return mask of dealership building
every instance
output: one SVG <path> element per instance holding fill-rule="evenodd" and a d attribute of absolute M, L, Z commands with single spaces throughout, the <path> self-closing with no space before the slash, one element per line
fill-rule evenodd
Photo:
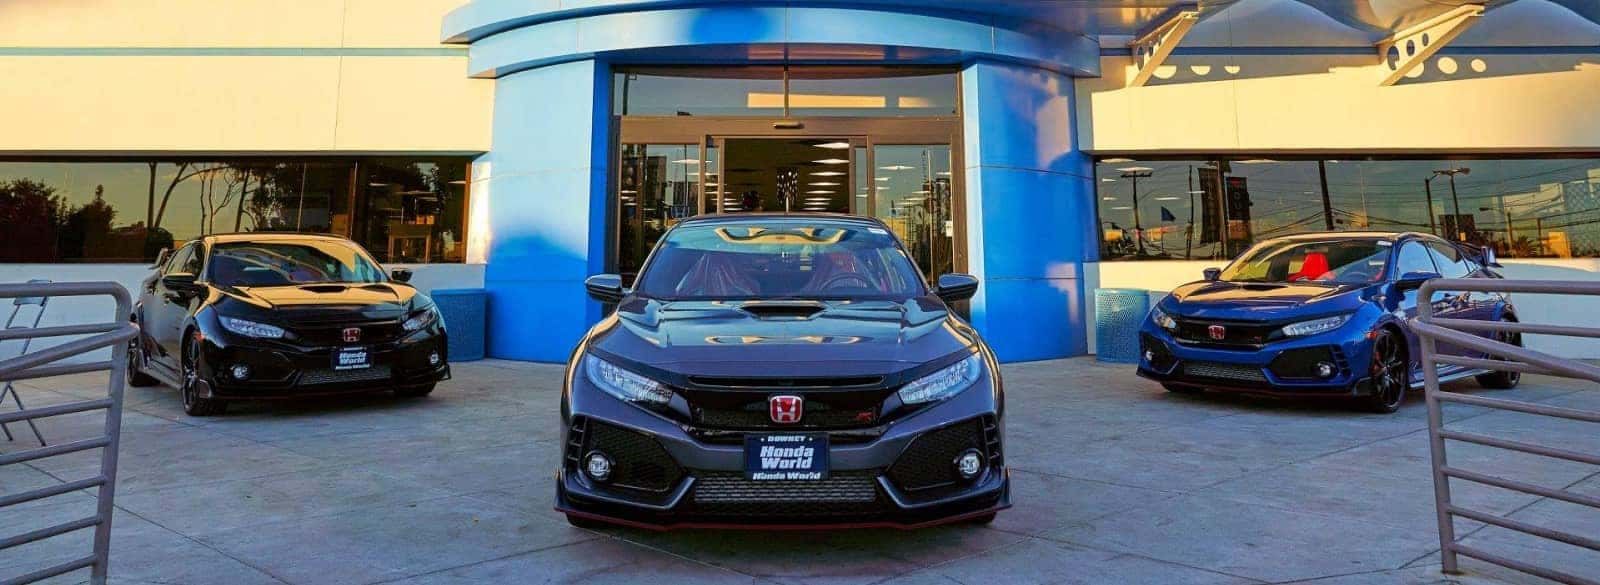
<path fill-rule="evenodd" d="M 414 267 L 419 289 L 483 288 L 489 293 L 488 351 L 493 358 L 561 362 L 604 308 L 586 297 L 582 281 L 595 273 L 633 274 L 665 228 L 696 214 L 813 210 L 876 216 L 897 232 L 924 273 L 967 272 L 982 278 L 982 287 L 965 311 L 1005 361 L 1070 357 L 1094 351 L 1094 291 L 1105 288 L 1171 289 L 1266 237 L 1321 230 L 1419 231 L 1496 248 L 1513 278 L 1600 279 L 1600 0 L 987 0 L 234 0 L 12 1 L 0 3 L 0 281 L 114 279 L 135 290 L 159 250 L 206 233 L 303 230 L 348 235 L 385 263 Z M 1600 325 L 1600 310 L 1529 297 L 1519 303 L 1525 320 Z M 63 302 L 48 319 L 61 322 L 97 308 Z M 1585 347 L 1548 345 L 1564 354 L 1600 357 Z"/>

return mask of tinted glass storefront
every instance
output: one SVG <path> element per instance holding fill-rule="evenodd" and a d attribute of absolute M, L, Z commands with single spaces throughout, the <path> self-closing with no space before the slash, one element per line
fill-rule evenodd
<path fill-rule="evenodd" d="M 266 158 L 89 161 L 35 160 L 0 160 L 0 262 L 140 262 L 152 260 L 161 249 L 207 234 L 257 231 L 331 233 L 351 237 L 384 262 L 461 262 L 465 259 L 468 159 L 464 157 L 281 160 Z"/>
<path fill-rule="evenodd" d="M 1096 181 L 1103 260 L 1166 259 L 1227 260 L 1257 241 L 1290 234 L 1319 231 L 1417 231 L 1493 247 L 1504 257 L 1600 257 L 1600 158 L 1355 159 L 1196 158 L 1155 160 L 1109 157 L 1097 160 Z"/>

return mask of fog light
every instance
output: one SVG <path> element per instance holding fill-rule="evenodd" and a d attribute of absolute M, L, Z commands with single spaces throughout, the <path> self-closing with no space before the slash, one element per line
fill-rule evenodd
<path fill-rule="evenodd" d="M 1153 363 L 1155 356 L 1153 350 L 1146 349 L 1143 354 L 1144 361 Z"/>
<path fill-rule="evenodd" d="M 958 472 L 964 479 L 974 479 L 983 469 L 984 463 L 982 454 L 975 449 L 969 449 L 957 457 L 955 461 L 955 465 Z"/>
<path fill-rule="evenodd" d="M 439 365 L 441 361 L 440 355 L 436 352 L 430 352 L 428 359 L 430 365 L 435 366 Z"/>
<path fill-rule="evenodd" d="M 249 366 L 242 364 L 235 364 L 229 369 L 230 374 L 234 379 L 242 381 L 249 379 L 251 372 Z"/>
<path fill-rule="evenodd" d="M 1319 377 L 1326 378 L 1330 378 L 1335 374 L 1336 370 L 1335 366 L 1333 364 L 1326 362 L 1320 362 L 1316 364 L 1316 372 Z"/>
<path fill-rule="evenodd" d="M 596 481 L 603 482 L 607 481 L 612 471 L 612 461 L 602 453 L 598 452 L 591 452 L 587 457 L 585 461 L 585 473 L 592 479 Z"/>

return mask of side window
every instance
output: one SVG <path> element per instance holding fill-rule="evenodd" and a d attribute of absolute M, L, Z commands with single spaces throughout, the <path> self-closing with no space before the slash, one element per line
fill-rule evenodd
<path fill-rule="evenodd" d="M 1395 274 L 1396 279 L 1409 273 L 1420 272 L 1438 272 L 1425 246 L 1421 242 L 1411 241 L 1406 243 L 1400 248 L 1397 258 Z"/>
<path fill-rule="evenodd" d="M 1432 254 L 1442 276 L 1446 278 L 1463 278 L 1469 275 L 1472 271 L 1466 260 L 1453 245 L 1431 242 L 1427 245 Z"/>
<path fill-rule="evenodd" d="M 173 254 L 172 257 L 165 266 L 162 271 L 163 276 L 175 273 L 186 272 L 185 267 L 190 265 L 190 261 L 194 259 L 195 244 L 191 244 L 183 247 Z"/>

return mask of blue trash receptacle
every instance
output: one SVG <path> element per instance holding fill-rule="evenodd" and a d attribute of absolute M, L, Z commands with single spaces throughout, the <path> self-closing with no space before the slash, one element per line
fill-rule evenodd
<path fill-rule="evenodd" d="M 1097 356 L 1098 361 L 1117 363 L 1137 363 L 1139 356 L 1138 331 L 1149 310 L 1150 300 L 1148 292 L 1141 289 L 1095 289 Z"/>
<path fill-rule="evenodd" d="M 449 359 L 454 362 L 479 360 L 485 357 L 486 347 L 487 291 L 483 289 L 435 289 L 430 294 L 444 319 L 449 338 Z"/>

